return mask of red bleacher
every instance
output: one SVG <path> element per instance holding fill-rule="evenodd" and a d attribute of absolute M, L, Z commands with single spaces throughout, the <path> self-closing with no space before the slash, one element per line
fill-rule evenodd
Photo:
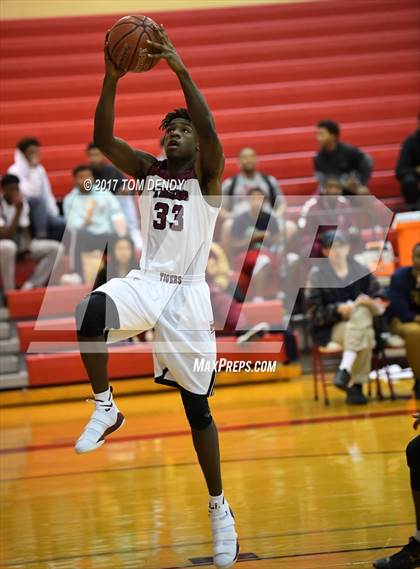
<path fill-rule="evenodd" d="M 42 313 L 49 319 L 21 321 L 17 325 L 21 351 L 25 353 L 38 342 L 44 342 L 50 351 L 53 347 L 58 353 L 36 354 L 26 354 L 30 387 L 51 384 L 64 384 L 87 380 L 86 373 L 82 365 L 79 353 L 75 350 L 77 342 L 74 316 L 60 318 L 64 314 L 72 314 L 78 297 L 82 297 L 86 292 L 86 287 L 76 287 L 72 294 L 67 286 L 54 290 L 51 298 L 58 299 L 48 306 L 48 310 Z M 148 342 L 110 348 L 110 378 L 149 376 L 153 374 L 153 366 L 151 346 Z M 45 289 L 9 293 L 9 302 L 10 315 L 12 319 L 20 318 L 24 315 L 34 318 L 38 314 Z M 250 325 L 263 321 L 276 325 L 280 323 L 283 316 L 282 303 L 277 300 L 257 304 L 243 303 L 242 310 Z M 225 357 L 232 360 L 245 358 L 250 361 L 263 357 L 264 351 L 250 354 L 246 347 L 237 347 L 234 338 L 220 338 L 218 348 L 219 359 Z M 263 337 L 262 344 L 282 342 L 282 334 L 270 334 Z M 283 350 L 279 348 L 275 353 L 270 349 L 271 360 L 275 356 L 280 361 L 284 361 L 285 357 Z"/>
<path fill-rule="evenodd" d="M 399 190 L 393 171 L 400 142 L 414 127 L 418 106 L 420 50 L 417 43 L 419 8 L 417 0 L 357 0 L 351 4 L 334 0 L 299 4 L 183 11 L 151 15 L 163 22 L 213 109 L 227 158 L 226 176 L 236 170 L 236 156 L 242 144 L 253 144 L 260 155 L 260 167 L 281 179 L 286 194 L 307 194 L 313 191 L 312 158 L 315 147 L 313 125 L 320 118 L 328 116 L 343 123 L 343 138 L 366 149 L 375 158 L 375 173 L 371 184 L 373 192 L 380 197 L 399 196 Z M 49 173 L 56 196 L 61 199 L 71 187 L 70 170 L 83 160 L 85 145 L 92 137 L 93 115 L 102 80 L 102 45 L 104 33 L 118 16 L 95 16 L 2 22 L 0 30 L 4 39 L 0 64 L 2 107 L 0 111 L 0 171 L 11 163 L 15 141 L 28 133 L 37 136 L 43 142 L 43 161 Z M 158 151 L 158 125 L 163 112 L 184 102 L 175 77 L 161 62 L 155 70 L 141 76 L 130 74 L 121 81 L 117 101 L 117 133 L 133 144 L 153 153 Z"/>
<path fill-rule="evenodd" d="M 164 24 L 213 110 L 226 155 L 226 177 L 237 170 L 237 153 L 243 145 L 253 145 L 258 152 L 260 169 L 277 176 L 286 195 L 308 195 L 313 193 L 312 159 L 315 151 L 314 124 L 321 118 L 333 118 L 342 124 L 344 140 L 360 146 L 371 154 L 375 162 L 375 170 L 370 186 L 374 194 L 398 207 L 399 188 L 393 173 L 400 142 L 415 127 L 415 118 L 419 108 L 420 81 L 419 77 L 420 49 L 417 42 L 420 7 L 416 0 L 355 0 L 351 2 L 329 1 L 170 12 L 150 15 Z M 0 172 L 12 163 L 14 146 L 19 137 L 34 135 L 43 143 L 42 160 L 48 171 L 56 197 L 61 200 L 71 187 L 71 169 L 85 159 L 85 145 L 92 138 L 93 116 L 102 81 L 102 44 L 105 32 L 120 15 L 0 22 L 2 41 L 0 97 Z M 175 77 L 162 62 L 155 70 L 141 76 L 130 74 L 121 81 L 118 90 L 116 132 L 134 145 L 152 153 L 158 153 L 159 122 L 166 111 L 184 103 Z M 44 304 L 44 289 L 8 294 L 8 304 L 12 320 L 31 319 L 17 324 L 23 353 L 32 341 L 75 342 L 74 306 L 88 291 L 88 287 L 52 287 Z M 26 354 L 30 386 L 83 381 L 87 379 L 79 355 L 72 351 L 49 354 Z M 153 374 L 150 346 L 142 343 L 110 349 L 110 378 Z M 244 307 L 249 322 L 270 321 L 273 314 L 281 313 L 278 304 L 263 303 Z M 41 310 L 44 331 L 35 330 L 35 319 Z M 223 357 L 232 338 L 220 342 L 219 356 Z M 229 353 L 229 359 L 251 357 L 245 350 L 236 354 Z M 274 339 L 268 335 L 262 344 Z"/>
<path fill-rule="evenodd" d="M 43 354 L 35 354 L 27 355 L 26 359 L 28 370 L 30 386 L 58 385 L 83 382 L 88 380 L 87 375 L 78 352 L 74 351 L 65 353 Z M 134 344 L 109 348 L 109 364 L 108 371 L 110 379 L 149 376 L 153 376 L 153 367 L 152 348 L 150 343 Z M 248 350 L 246 346 L 238 347 L 233 338 L 225 338 L 218 340 L 218 359 L 226 358 L 231 361 L 244 360 L 253 361 L 264 359 L 276 360 L 281 362 L 286 360 L 281 334 L 268 334 L 260 341 L 261 347 L 259 352 L 255 353 Z M 232 350 L 231 345 L 235 345 L 236 349 Z M 265 345 L 270 347 L 265 349 Z"/>
<path fill-rule="evenodd" d="M 42 317 L 52 316 L 56 317 L 73 313 L 75 307 L 80 300 L 89 292 L 90 288 L 86 285 L 78 285 L 74 286 L 49 286 L 48 289 L 40 288 L 24 291 L 19 290 L 13 291 L 9 291 L 7 295 L 7 302 L 9 313 L 9 317 L 13 320 L 17 320 L 27 318 L 36 318 L 41 313 Z M 45 297 L 46 293 L 49 296 Z"/>
<path fill-rule="evenodd" d="M 59 317 L 64 313 L 70 314 L 74 311 L 74 307 L 67 304 L 66 309 L 58 303 L 51 307 L 48 314 L 50 318 L 46 318 L 41 320 L 30 320 L 18 322 L 17 327 L 21 352 L 26 353 L 29 347 L 32 342 L 65 342 L 69 344 L 77 341 L 75 321 L 73 316 L 63 318 Z M 278 299 L 257 304 L 251 303 L 244 303 L 242 306 L 242 312 L 249 324 L 254 325 L 260 322 L 266 322 L 274 326 L 279 324 L 283 318 L 283 309 L 282 304 Z M 38 298 L 35 297 L 34 291 L 23 291 L 19 293 L 22 297 L 22 303 L 28 306 L 30 298 L 36 298 L 34 306 L 38 305 Z M 11 318 L 18 318 L 22 313 L 16 310 L 14 305 L 11 314 Z M 38 315 L 35 309 L 31 315 L 33 319 Z"/>

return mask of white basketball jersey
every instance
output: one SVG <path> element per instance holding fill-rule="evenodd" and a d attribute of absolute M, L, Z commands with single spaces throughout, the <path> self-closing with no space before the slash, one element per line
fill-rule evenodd
<path fill-rule="evenodd" d="M 182 276 L 204 275 L 206 269 L 210 248 L 212 242 L 215 224 L 219 209 L 208 204 L 202 195 L 198 180 L 193 169 L 183 172 L 175 177 L 169 174 L 166 160 L 155 162 L 149 170 L 140 199 L 141 231 L 144 245 L 139 266 L 144 270 Z"/>

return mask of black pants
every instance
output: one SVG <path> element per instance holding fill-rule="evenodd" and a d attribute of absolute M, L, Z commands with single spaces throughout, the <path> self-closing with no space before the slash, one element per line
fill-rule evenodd
<path fill-rule="evenodd" d="M 32 234 L 34 238 L 41 239 L 51 239 L 59 241 L 62 241 L 65 228 L 65 219 L 61 216 L 55 216 L 49 213 L 43 198 L 29 198 L 28 201 L 30 208 L 30 218 Z"/>
<path fill-rule="evenodd" d="M 406 202 L 408 205 L 415 204 L 420 200 L 420 179 L 418 175 L 412 174 L 408 174 L 402 178 L 401 183 L 401 189 Z"/>
<path fill-rule="evenodd" d="M 406 449 L 407 463 L 410 469 L 411 489 L 417 492 L 420 492 L 420 435 L 418 435 L 412 440 L 411 440 Z"/>
<path fill-rule="evenodd" d="M 107 248 L 107 243 L 111 241 L 115 236 L 111 234 L 95 234 L 91 233 L 85 229 L 80 229 L 75 236 L 74 255 L 74 271 L 83 277 L 83 270 L 81 257 L 82 253 L 92 251 L 96 249 L 105 252 Z"/>

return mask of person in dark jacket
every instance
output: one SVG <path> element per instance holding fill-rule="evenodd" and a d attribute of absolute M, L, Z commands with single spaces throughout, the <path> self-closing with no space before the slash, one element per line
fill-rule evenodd
<path fill-rule="evenodd" d="M 409 208 L 415 210 L 420 208 L 420 113 L 418 116 L 418 125 L 417 130 L 405 139 L 402 145 L 396 167 L 396 178 L 400 181 L 402 193 Z"/>
<path fill-rule="evenodd" d="M 420 241 L 413 249 L 413 266 L 401 267 L 392 275 L 389 292 L 390 303 L 386 314 L 390 322 L 391 331 L 404 339 L 405 343 L 407 359 L 410 366 L 413 371 L 413 375 L 415 379 L 414 390 L 416 399 L 420 399 Z"/>
<path fill-rule="evenodd" d="M 374 317 L 382 313 L 384 308 L 380 299 L 384 296 L 379 283 L 372 274 L 365 274 L 367 269 L 348 256 L 349 248 L 347 237 L 341 231 L 328 231 L 322 235 L 322 253 L 328 259 L 326 263 L 312 268 L 309 274 L 306 292 L 307 312 L 311 325 L 314 341 L 320 346 L 324 346 L 330 349 L 343 349 L 343 356 L 334 380 L 335 386 L 347 392 L 347 404 L 366 404 L 367 400 L 363 393 L 362 386 L 368 379 L 371 368 L 371 357 L 375 341 L 374 326 Z"/>
<path fill-rule="evenodd" d="M 371 176 L 373 163 L 371 157 L 352 145 L 343 143 L 339 140 L 340 134 L 340 127 L 335 121 L 329 120 L 321 120 L 317 126 L 317 140 L 320 146 L 320 150 L 314 159 L 314 165 L 315 175 L 322 187 L 327 178 L 335 177 L 341 181 L 344 191 L 344 195 L 357 195 L 370 194 L 367 185 Z"/>

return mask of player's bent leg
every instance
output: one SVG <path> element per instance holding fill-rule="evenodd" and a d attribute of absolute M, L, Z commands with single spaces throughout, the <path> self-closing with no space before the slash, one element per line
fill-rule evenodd
<path fill-rule="evenodd" d="M 76 319 L 81 356 L 89 377 L 94 394 L 95 409 L 87 425 L 75 445 L 75 451 L 80 454 L 95 450 L 104 444 L 106 437 L 121 427 L 124 423 L 125 419 L 113 400 L 112 391 L 108 382 L 107 366 L 108 356 L 106 344 L 106 329 L 119 327 L 118 311 L 112 299 L 104 293 L 98 293 L 94 292 L 79 303 L 76 309 Z"/>
<path fill-rule="evenodd" d="M 221 477 L 219 444 L 217 428 L 211 414 L 207 396 L 194 394 L 181 388 L 181 395 L 184 407 L 191 429 L 194 446 L 202 470 L 206 480 L 210 496 L 209 513 L 213 536 L 213 557 L 214 563 L 218 569 L 226 569 L 234 564 L 238 558 L 239 548 L 238 538 L 235 528 L 235 522 L 232 510 L 223 494 Z"/>

